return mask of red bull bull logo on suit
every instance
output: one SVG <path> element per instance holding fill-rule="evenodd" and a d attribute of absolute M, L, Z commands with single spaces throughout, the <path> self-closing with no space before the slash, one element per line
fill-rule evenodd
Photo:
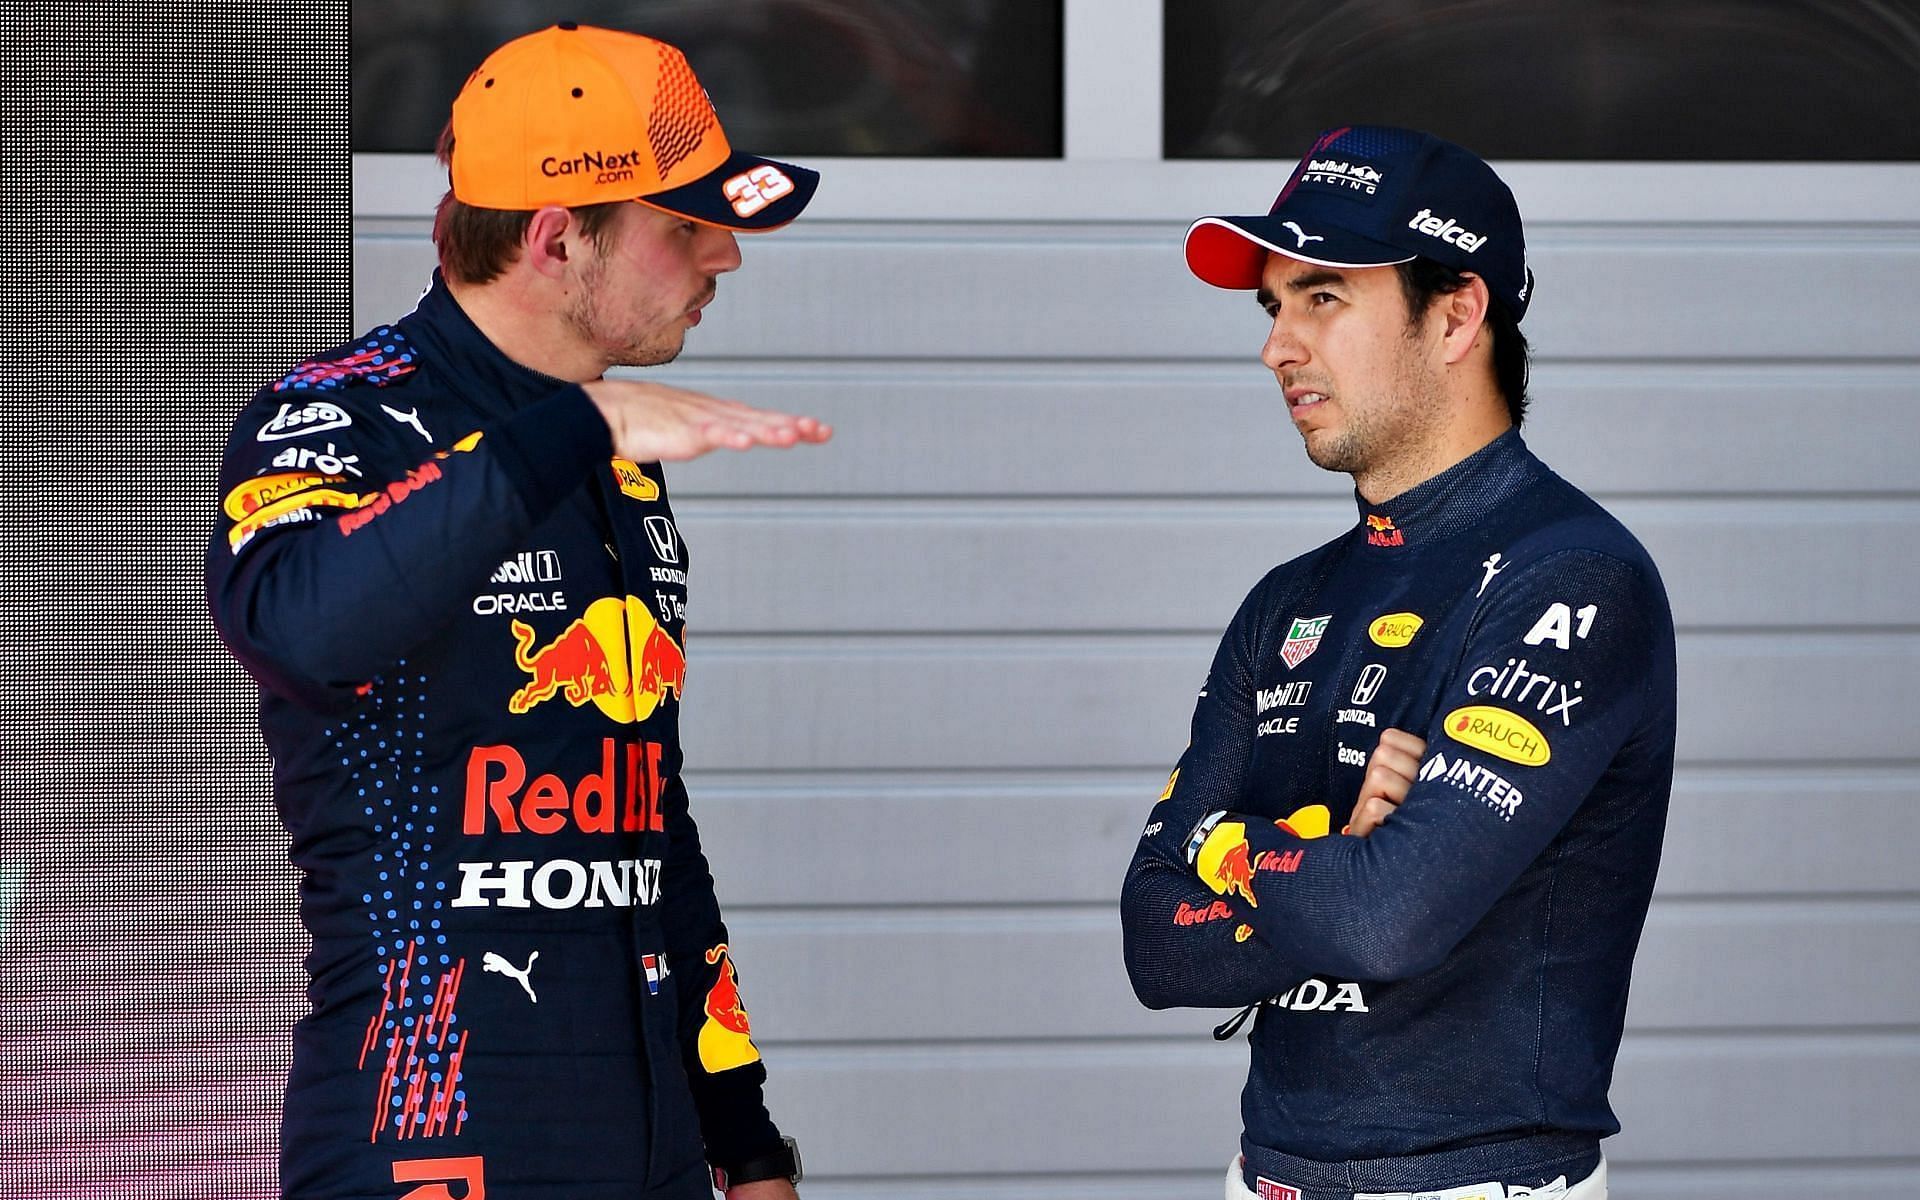
<path fill-rule="evenodd" d="M 760 1061 L 760 1054 L 750 1038 L 751 1030 L 749 1019 L 739 992 L 736 973 L 728 954 L 728 944 L 720 943 L 707 951 L 704 956 L 709 965 L 719 964 L 719 971 L 704 1000 L 705 1019 L 697 1038 L 697 1049 L 701 1064 L 710 1074 Z"/>
<path fill-rule="evenodd" d="M 540 646 L 534 627 L 517 619 L 511 623 L 515 663 L 532 678 L 509 698 L 508 710 L 520 715 L 559 695 L 576 708 L 591 702 L 611 719 L 627 724 L 647 720 L 669 695 L 680 696 L 685 679 L 685 654 L 642 599 L 631 596 L 598 598 L 553 639 Z"/>
<path fill-rule="evenodd" d="M 1258 903 L 1252 887 L 1253 871 L 1250 860 L 1250 848 L 1245 836 L 1245 824 L 1237 821 L 1221 821 L 1206 837 L 1199 849 L 1195 865 L 1202 881 L 1219 896 L 1238 895 L 1250 905 L 1257 907 Z"/>

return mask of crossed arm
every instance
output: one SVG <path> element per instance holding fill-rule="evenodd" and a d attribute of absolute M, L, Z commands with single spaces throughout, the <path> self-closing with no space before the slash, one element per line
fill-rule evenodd
<path fill-rule="evenodd" d="M 1570 551 L 1541 560 L 1486 603 L 1477 615 L 1455 677 L 1447 682 L 1424 729 L 1383 733 L 1345 837 L 1245 813 L 1249 791 L 1253 634 L 1230 628 L 1195 713 L 1192 740 L 1139 842 L 1121 897 L 1126 963 L 1137 994 L 1148 1007 L 1241 1007 L 1273 996 L 1316 974 L 1357 981 L 1411 978 L 1439 965 L 1562 829 L 1646 716 L 1650 681 L 1667 676 L 1654 658 L 1669 646 L 1659 635 L 1664 604 L 1655 581 L 1632 565 L 1596 552 Z M 1578 698 L 1540 719 L 1538 759 L 1529 763 L 1496 753 L 1454 724 L 1476 712 L 1515 716 L 1488 706 L 1482 665 L 1530 656 L 1581 690 Z M 1545 616 L 1571 599 L 1594 606 L 1598 619 L 1560 644 L 1540 642 Z"/>
<path fill-rule="evenodd" d="M 1314 973 L 1314 969 L 1276 955 L 1248 921 L 1240 920 L 1227 886 L 1216 877 L 1210 884 L 1184 855 L 1176 862 L 1137 856 L 1123 892 L 1127 966 L 1138 997 L 1150 1007 L 1238 1007 L 1282 993 Z M 1383 730 L 1369 761 L 1351 819 L 1338 836 L 1364 840 L 1389 819 L 1413 786 L 1426 742 L 1416 735 L 1392 728 Z M 1181 818 L 1156 813 L 1161 829 L 1150 831 L 1141 842 L 1164 836 Z M 1180 831 L 1182 844 L 1192 841 L 1193 830 L 1207 815 L 1202 814 Z M 1172 926 L 1148 927 L 1154 914 L 1172 912 Z M 1178 772 L 1168 791 L 1177 791 Z"/>

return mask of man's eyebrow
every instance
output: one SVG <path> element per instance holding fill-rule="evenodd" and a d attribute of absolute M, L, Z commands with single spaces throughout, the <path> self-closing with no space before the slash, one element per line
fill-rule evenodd
<path fill-rule="evenodd" d="M 1317 270 L 1289 280 L 1285 285 L 1287 292 L 1296 293 L 1324 286 L 1343 284 L 1347 281 L 1341 272 L 1330 270 Z M 1274 291 L 1263 284 L 1256 293 L 1256 299 L 1262 310 L 1270 310 L 1278 299 Z"/>
<path fill-rule="evenodd" d="M 1319 270 L 1289 279 L 1286 284 L 1287 290 L 1295 293 L 1332 284 L 1341 284 L 1346 282 L 1344 275 L 1337 271 L 1329 270 Z"/>

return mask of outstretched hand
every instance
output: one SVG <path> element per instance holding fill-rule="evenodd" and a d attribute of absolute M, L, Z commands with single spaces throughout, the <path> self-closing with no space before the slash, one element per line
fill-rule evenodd
<path fill-rule="evenodd" d="M 1382 731 L 1379 741 L 1369 758 L 1358 799 L 1349 822 L 1343 833 L 1364 838 L 1386 820 L 1407 795 L 1417 774 L 1426 742 L 1415 735 L 1398 729 L 1388 728 Z"/>
<path fill-rule="evenodd" d="M 790 447 L 800 443 L 821 443 L 831 438 L 831 427 L 815 418 L 756 408 L 745 404 L 663 384 L 622 379 L 601 379 L 581 385 L 601 412 L 612 433 L 614 454 L 639 462 L 690 460 L 720 449 L 746 450 L 757 446 Z"/>

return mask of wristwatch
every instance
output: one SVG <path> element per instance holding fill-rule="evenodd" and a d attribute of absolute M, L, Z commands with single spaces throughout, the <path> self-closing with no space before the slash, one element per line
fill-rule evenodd
<path fill-rule="evenodd" d="M 1189 865 L 1195 865 L 1198 854 L 1215 827 L 1223 821 L 1227 815 L 1226 810 L 1219 810 L 1207 814 L 1194 826 L 1187 837 L 1185 851 L 1187 861 Z"/>
<path fill-rule="evenodd" d="M 783 1177 L 796 1186 L 801 1181 L 803 1173 L 797 1142 L 793 1137 L 782 1137 L 779 1148 L 727 1167 L 712 1165 L 711 1172 L 715 1189 L 723 1193 L 731 1186 Z"/>

